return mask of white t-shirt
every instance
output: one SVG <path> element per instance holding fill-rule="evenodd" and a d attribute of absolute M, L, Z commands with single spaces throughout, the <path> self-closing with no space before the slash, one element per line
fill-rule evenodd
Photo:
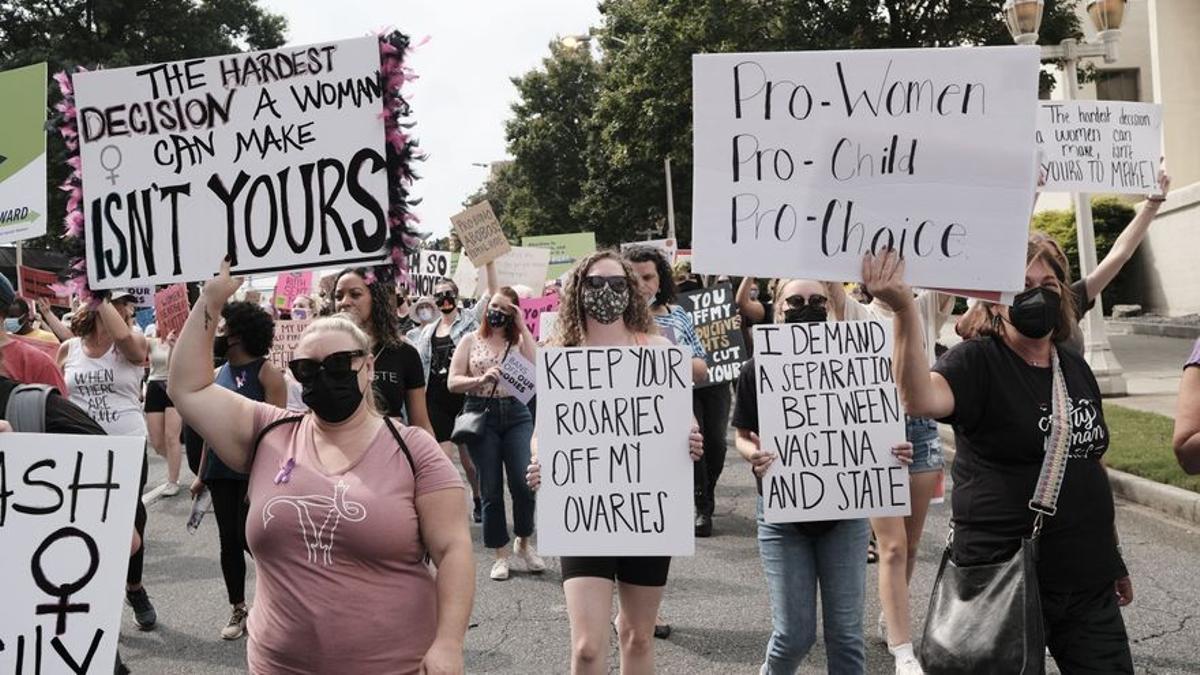
<path fill-rule="evenodd" d="M 100 358 L 90 358 L 85 352 L 80 337 L 67 340 L 68 352 L 64 365 L 64 376 L 68 389 L 68 399 L 86 412 L 110 435 L 146 437 L 147 433 L 140 397 L 143 366 L 129 362 L 114 345 Z"/>

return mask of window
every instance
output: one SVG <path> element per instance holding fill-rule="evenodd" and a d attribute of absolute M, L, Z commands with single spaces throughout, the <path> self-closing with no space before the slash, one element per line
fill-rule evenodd
<path fill-rule="evenodd" d="M 1098 100 L 1123 101 L 1129 101 L 1133 102 L 1140 101 L 1139 69 L 1133 68 L 1131 69 L 1107 69 L 1097 71 L 1097 78 L 1096 83 Z"/>

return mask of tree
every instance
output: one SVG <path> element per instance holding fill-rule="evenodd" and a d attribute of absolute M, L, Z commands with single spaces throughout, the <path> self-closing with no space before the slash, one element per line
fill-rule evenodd
<path fill-rule="evenodd" d="M 0 0 L 0 71 L 46 60 L 52 73 L 79 65 L 113 67 L 186 59 L 277 47 L 284 42 L 285 19 L 260 8 L 255 0 L 48 0 Z M 65 147 L 57 133 L 48 133 L 49 218 L 47 236 L 29 243 L 33 246 L 61 249 L 62 218 L 65 212 L 65 197 L 58 187 L 66 178 Z M 51 104 L 58 97 L 52 85 Z"/>

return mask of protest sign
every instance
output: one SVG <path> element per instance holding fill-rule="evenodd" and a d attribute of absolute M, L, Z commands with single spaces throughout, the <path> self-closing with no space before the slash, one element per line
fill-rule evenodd
<path fill-rule="evenodd" d="M 180 334 L 190 309 L 186 287 L 184 284 L 173 284 L 158 291 L 155 295 L 155 312 L 157 327 L 157 333 L 164 338 L 174 332 Z"/>
<path fill-rule="evenodd" d="M 126 289 L 134 298 L 134 306 L 139 309 L 144 308 L 153 308 L 154 304 L 155 287 L 151 286 L 134 286 Z"/>
<path fill-rule="evenodd" d="M 1040 164 L 1047 180 L 1042 190 L 1054 192 L 1089 192 L 1132 194 L 1152 194 L 1157 192 L 1157 171 L 1161 152 L 1162 107 L 1158 104 L 1117 101 L 1041 101 L 1036 136 L 1038 148 L 1044 153 Z"/>
<path fill-rule="evenodd" d="M 47 193 L 46 140 L 47 70 L 45 62 L 0 73 L 0 101 L 4 102 L 0 114 L 0 244 L 8 244 L 46 235 Z"/>
<path fill-rule="evenodd" d="M 478 268 L 507 253 L 511 247 L 488 201 L 483 201 L 451 217 L 451 221 L 466 254 Z"/>
<path fill-rule="evenodd" d="M 275 328 L 274 339 L 268 357 L 269 361 L 281 369 L 286 370 L 303 333 L 313 319 L 279 320 L 275 322 Z"/>
<path fill-rule="evenodd" d="M 660 250 L 666 257 L 668 264 L 674 265 L 678 251 L 676 239 L 653 239 L 651 240 L 629 242 L 621 244 L 621 250 L 623 253 L 636 246 L 648 246 Z"/>
<path fill-rule="evenodd" d="M 538 298 L 526 298 L 520 299 L 519 304 L 526 325 L 536 340 L 540 340 L 542 336 L 542 323 L 541 318 L 544 312 L 555 312 L 561 303 L 560 298 L 556 293 Z"/>
<path fill-rule="evenodd" d="M 69 297 L 61 296 L 51 288 L 59 283 L 56 273 L 24 266 L 20 266 L 18 270 L 20 291 L 24 297 L 32 299 L 47 299 L 52 306 L 68 308 L 72 305 Z"/>
<path fill-rule="evenodd" d="M 82 166 L 88 277 L 92 289 L 209 279 L 225 256 L 229 256 L 235 276 L 318 267 L 376 264 L 386 261 L 388 196 L 379 43 L 375 36 L 348 40 L 143 66 L 99 70 L 74 74 Z"/>
<path fill-rule="evenodd" d="M 4 580 L 4 611 L 0 613 L 0 671 L 18 673 L 111 673 L 115 662 L 134 519 L 145 440 L 140 437 L 6 433 L 0 435 L 0 546 L 0 579 Z"/>
<path fill-rule="evenodd" d="M 509 252 L 494 260 L 498 286 L 525 286 L 538 295 L 543 291 L 546 279 L 546 272 L 551 254 L 549 249 L 524 247 L 512 247 Z M 480 286 L 485 285 L 485 270 L 481 269 L 477 273 L 477 281 Z"/>
<path fill-rule="evenodd" d="M 524 247 L 547 248 L 551 252 L 547 274 L 547 280 L 553 280 L 566 273 L 580 260 L 596 250 L 595 235 L 591 231 L 571 234 L 529 236 L 523 237 L 521 243 Z"/>
<path fill-rule="evenodd" d="M 734 291 L 731 283 L 723 283 L 712 287 L 682 294 L 678 298 L 678 304 L 691 315 L 697 335 L 707 354 L 708 380 L 700 386 L 719 384 L 736 380 L 742 366 L 748 358 L 740 315 L 736 308 Z"/>
<path fill-rule="evenodd" d="M 695 273 L 779 277 L 803 277 L 837 281 L 860 280 L 863 254 L 891 246 L 907 260 L 906 279 L 911 285 L 996 290 L 1022 288 L 1029 210 L 1032 196 L 1039 53 L 1033 46 L 940 49 L 869 50 L 697 55 L 693 57 L 694 163 L 692 266 Z"/>
<path fill-rule="evenodd" d="M 518 351 L 511 351 L 501 365 L 500 376 L 500 385 L 509 393 L 526 405 L 536 395 L 536 369 L 534 364 L 527 359 Z"/>
<path fill-rule="evenodd" d="M 410 279 L 405 287 L 409 295 L 419 296 L 432 295 L 434 286 L 440 281 L 450 277 L 451 268 L 451 254 L 445 251 L 421 250 L 410 255 L 409 260 Z"/>
<path fill-rule="evenodd" d="M 460 297 L 467 298 L 474 298 L 479 282 L 479 271 L 472 263 L 468 256 L 464 255 L 459 255 L 452 280 L 458 288 Z"/>
<path fill-rule="evenodd" d="M 754 327 L 754 365 L 762 450 L 778 455 L 761 482 L 766 521 L 772 523 L 851 519 L 867 517 L 906 516 L 910 511 L 908 469 L 891 454 L 893 446 L 905 440 L 904 413 L 892 375 L 892 323 L 873 321 L 796 323 Z"/>
<path fill-rule="evenodd" d="M 539 342 L 544 342 L 552 338 L 555 330 L 558 311 L 543 311 L 539 313 Z"/>
<path fill-rule="evenodd" d="M 643 556 L 692 555 L 694 547 L 692 464 L 687 447 L 692 415 L 690 355 L 679 347 L 598 347 L 594 348 L 545 348 L 537 353 L 538 409 L 536 424 L 541 477 L 536 510 L 540 552 L 547 555 L 603 556 Z"/>
<path fill-rule="evenodd" d="M 312 292 L 313 271 L 301 271 L 299 272 L 288 272 L 280 273 L 277 277 L 273 296 L 275 308 L 283 310 L 290 310 L 295 299 L 300 296 Z"/>

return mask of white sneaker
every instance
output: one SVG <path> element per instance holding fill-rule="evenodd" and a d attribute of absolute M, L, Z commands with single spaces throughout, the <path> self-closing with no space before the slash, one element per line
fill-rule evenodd
<path fill-rule="evenodd" d="M 915 656 L 911 654 L 906 654 L 896 658 L 895 663 L 895 671 L 896 675 L 924 675 L 924 671 Z"/>
<path fill-rule="evenodd" d="M 171 482 L 169 481 L 164 484 L 161 492 L 162 496 L 169 497 L 174 497 L 179 493 L 181 488 L 177 482 Z"/>
<path fill-rule="evenodd" d="M 526 543 L 525 546 L 515 551 L 515 555 L 519 558 L 527 572 L 535 574 L 539 574 L 545 571 L 546 567 L 544 560 L 538 555 L 534 547 L 531 543 Z"/>
<path fill-rule="evenodd" d="M 248 610 L 244 607 L 235 607 L 232 611 L 230 620 L 227 624 L 221 631 L 221 637 L 225 640 L 234 640 L 242 637 L 245 633 L 246 620 L 248 615 Z"/>
<path fill-rule="evenodd" d="M 497 581 L 501 581 L 509 579 L 510 573 L 508 558 L 496 559 L 490 571 L 490 579 Z"/>

